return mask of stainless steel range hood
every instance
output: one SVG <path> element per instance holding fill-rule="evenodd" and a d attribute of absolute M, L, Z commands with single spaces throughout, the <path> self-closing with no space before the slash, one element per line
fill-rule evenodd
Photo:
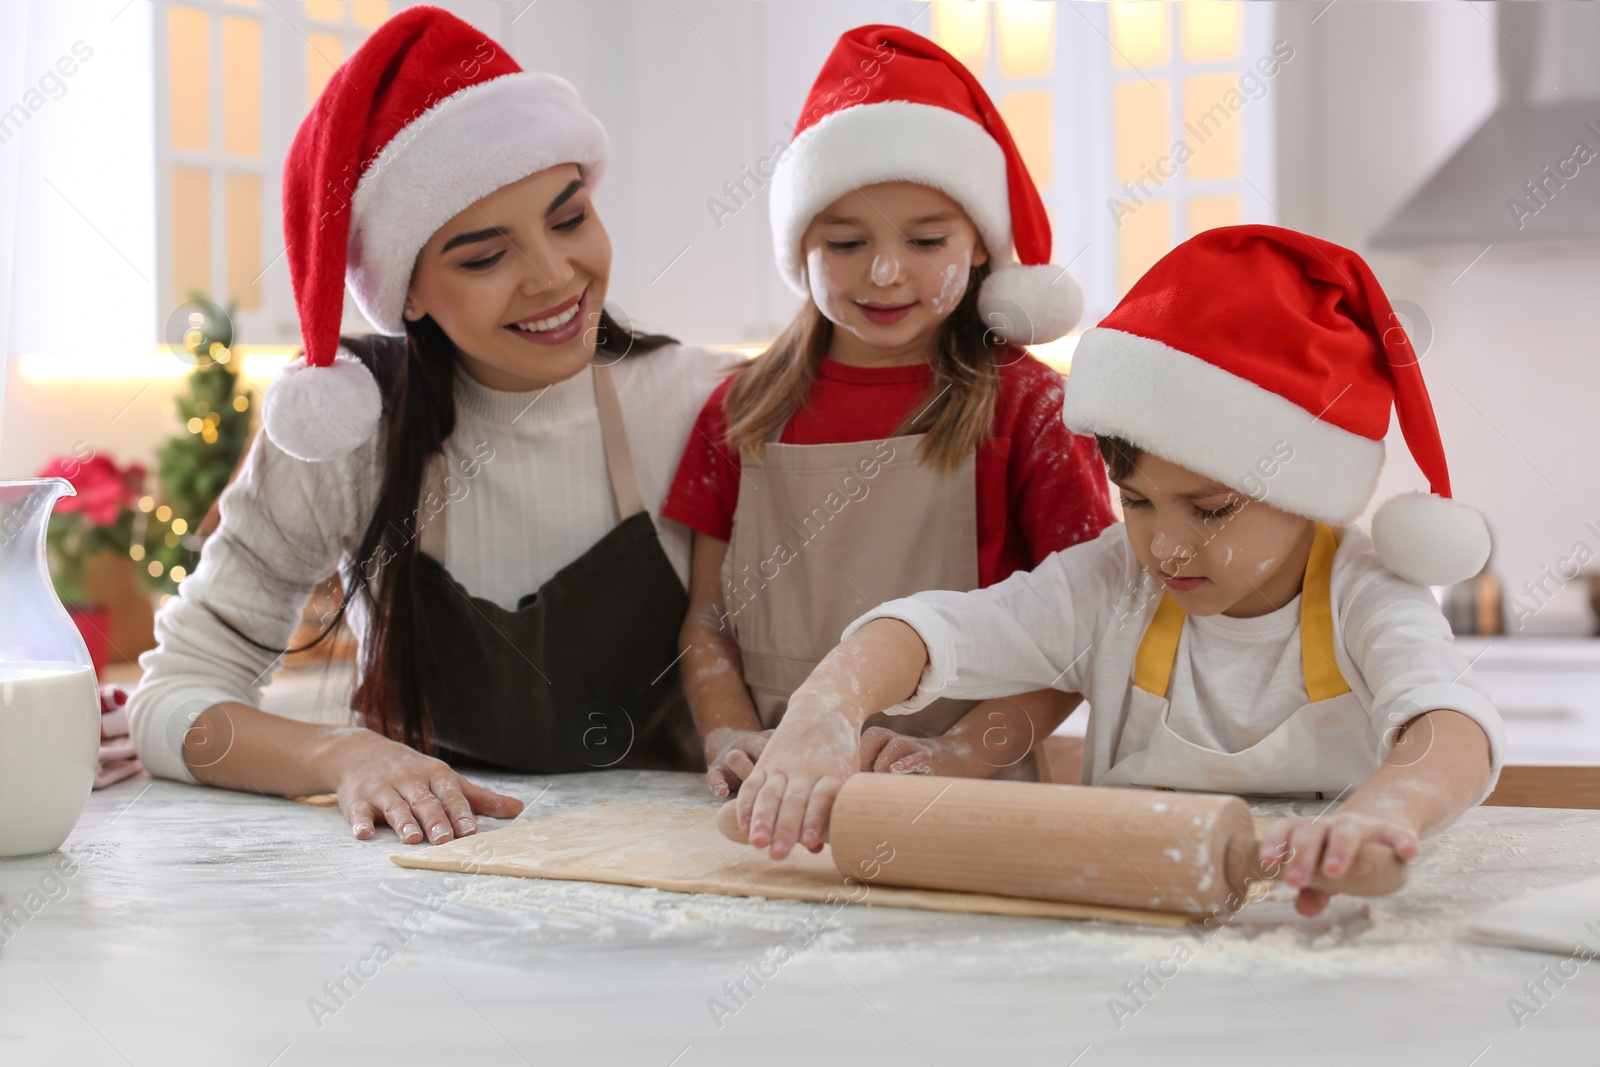
<path fill-rule="evenodd" d="M 1496 4 L 1499 96 L 1497 109 L 1371 239 L 1373 248 L 1412 249 L 1451 244 L 1600 242 L 1600 2 L 1504 2 Z"/>

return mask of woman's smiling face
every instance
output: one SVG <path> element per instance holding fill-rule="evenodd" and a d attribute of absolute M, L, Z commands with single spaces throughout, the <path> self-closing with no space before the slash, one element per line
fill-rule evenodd
<path fill-rule="evenodd" d="M 407 299 L 408 320 L 430 315 L 457 348 L 466 371 L 485 386 L 506 391 L 529 391 L 573 376 L 593 359 L 612 261 L 608 235 L 593 210 L 591 193 L 575 163 L 545 169 L 504 187 L 475 202 L 441 227 L 419 253 Z"/>

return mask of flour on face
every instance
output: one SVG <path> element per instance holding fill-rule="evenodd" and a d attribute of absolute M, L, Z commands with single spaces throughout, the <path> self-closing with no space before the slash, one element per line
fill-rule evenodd
<path fill-rule="evenodd" d="M 968 280 L 970 276 L 972 252 L 969 248 L 963 252 L 960 263 L 951 263 L 944 268 L 939 292 L 930 300 L 930 305 L 935 314 L 942 316 L 949 314 L 957 307 L 966 293 Z"/>
<path fill-rule="evenodd" d="M 892 285 L 900 278 L 901 268 L 899 261 L 892 255 L 875 254 L 870 269 L 870 278 L 873 285 L 880 287 L 888 287 Z"/>

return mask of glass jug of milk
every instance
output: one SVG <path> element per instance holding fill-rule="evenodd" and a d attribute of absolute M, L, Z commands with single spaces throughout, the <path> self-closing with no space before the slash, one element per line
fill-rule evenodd
<path fill-rule="evenodd" d="M 65 479 L 0 481 L 0 858 L 54 851 L 65 841 L 85 807 L 97 768 L 100 724 L 97 682 L 85 643 L 58 598 L 48 572 L 45 550 L 46 525 L 56 500 L 75 491 Z"/>

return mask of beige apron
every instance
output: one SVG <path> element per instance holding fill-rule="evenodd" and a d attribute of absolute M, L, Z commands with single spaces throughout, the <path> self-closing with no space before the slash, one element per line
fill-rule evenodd
<path fill-rule="evenodd" d="M 975 451 L 948 474 L 919 463 L 916 451 L 924 435 L 905 435 L 876 441 L 807 445 L 768 442 L 760 458 L 742 450 L 742 472 L 732 534 L 721 573 L 726 611 L 741 652 L 744 674 L 763 728 L 774 728 L 783 716 L 789 697 L 837 642 L 844 628 L 861 614 L 886 601 L 929 589 L 971 590 L 978 586 Z M 980 701 L 940 699 L 912 715 L 874 715 L 865 723 L 924 738 L 943 734 Z M 1035 779 L 1046 773 L 1041 749 L 1000 770 L 995 777 Z"/>
<path fill-rule="evenodd" d="M 1170 729 L 1168 691 L 1186 614 L 1166 592 L 1143 636 L 1135 659 L 1129 709 L 1108 771 L 1092 784 L 1104 786 L 1135 786 L 1224 793 L 1332 799 L 1369 777 L 1380 765 L 1365 708 L 1350 690 L 1336 662 L 1329 576 L 1338 539 L 1330 527 L 1318 522 L 1302 588 L 1300 614 L 1302 662 L 1309 701 L 1259 742 L 1239 752 L 1222 752 L 1193 743 Z"/>

